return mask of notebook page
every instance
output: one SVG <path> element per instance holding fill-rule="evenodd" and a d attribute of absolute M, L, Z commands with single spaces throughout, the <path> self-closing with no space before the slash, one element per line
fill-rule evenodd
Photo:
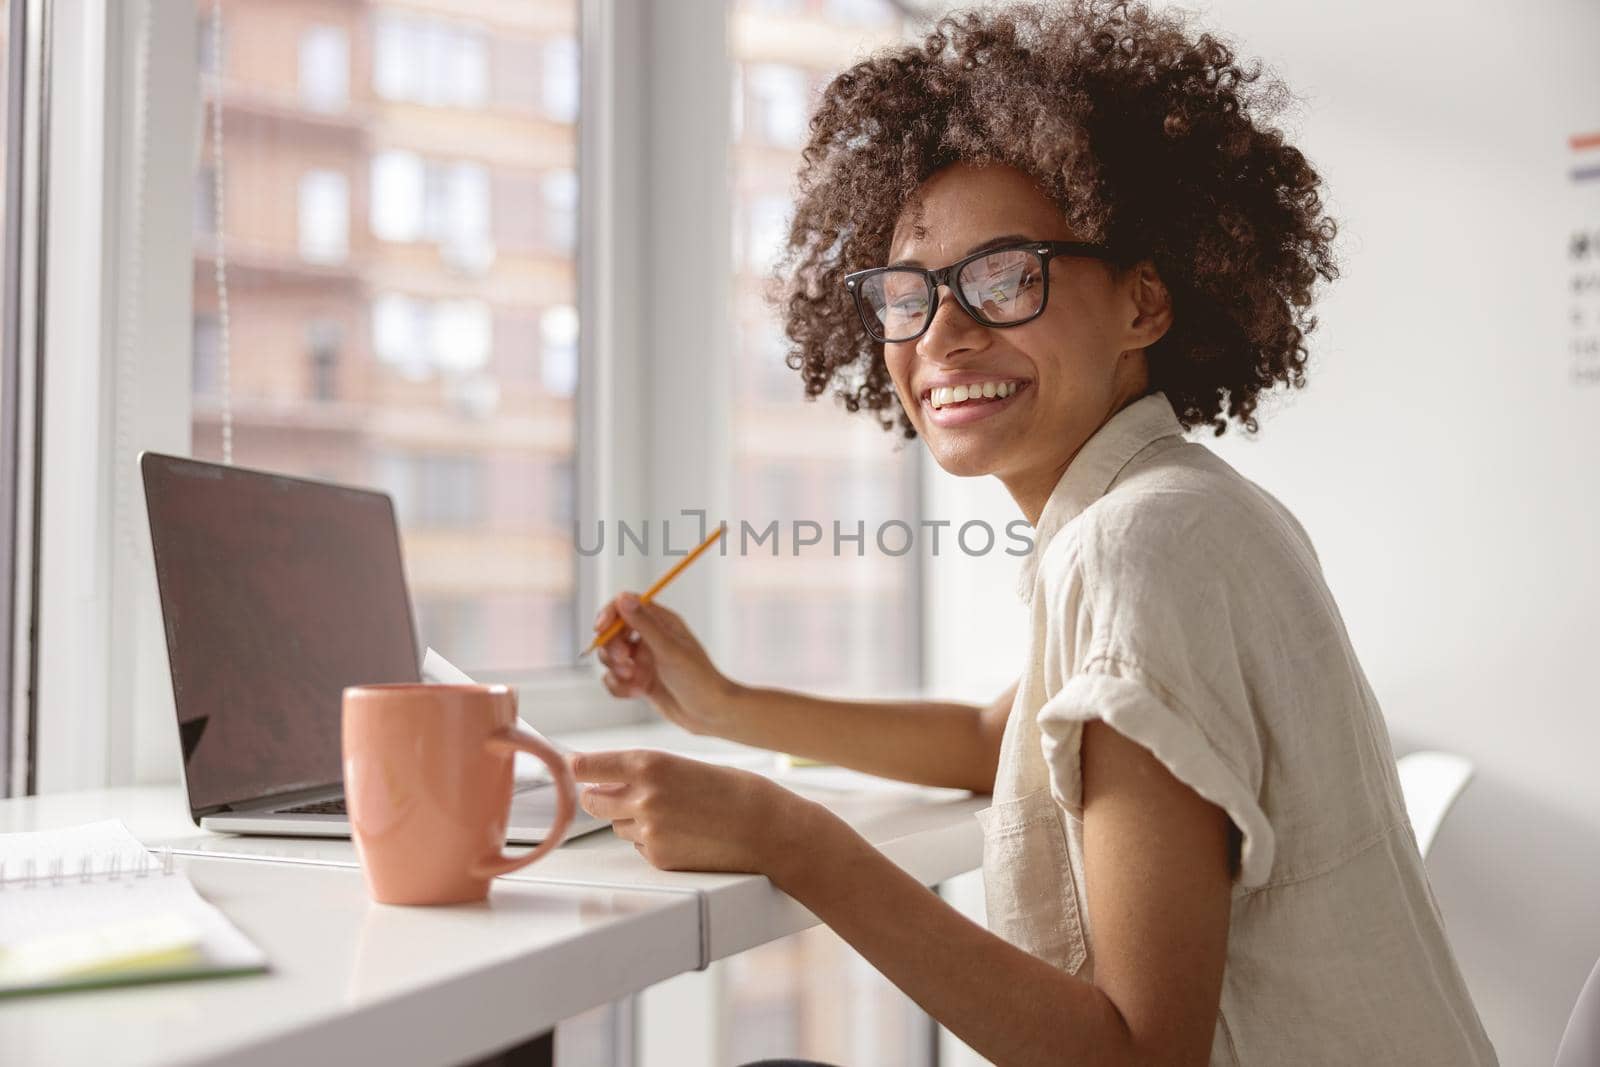
<path fill-rule="evenodd" d="M 200 897 L 183 873 L 164 873 L 151 855 L 117 819 L 61 830 L 0 835 L 0 859 L 9 875 L 0 888 L 0 969 L 0 995 L 42 989 L 264 969 L 265 955 L 217 909 Z"/>
<path fill-rule="evenodd" d="M 118 819 L 110 819 L 57 831 L 36 831 L 0 834 L 0 887 L 30 875 L 43 880 L 58 864 L 61 875 L 81 876 L 83 861 L 90 861 L 94 874 L 101 874 L 115 866 L 116 872 L 131 871 L 150 862 L 151 855 Z"/>

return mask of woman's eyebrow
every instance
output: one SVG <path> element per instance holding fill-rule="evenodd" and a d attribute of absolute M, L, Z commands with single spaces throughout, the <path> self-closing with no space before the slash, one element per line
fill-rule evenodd
<path fill-rule="evenodd" d="M 962 256 L 971 255 L 997 246 L 1032 240 L 1029 236 L 1020 234 L 1007 234 L 990 238 L 971 247 Z M 913 258 L 900 260 L 888 265 L 892 267 L 922 267 L 921 262 Z"/>

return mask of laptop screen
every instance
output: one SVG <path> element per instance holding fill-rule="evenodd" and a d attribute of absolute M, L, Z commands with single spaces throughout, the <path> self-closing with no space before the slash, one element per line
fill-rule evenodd
<path fill-rule="evenodd" d="M 419 661 L 392 502 L 385 494 L 146 452 L 141 461 L 188 793 L 193 813 L 341 782 L 341 692 L 351 684 L 419 681 Z"/>

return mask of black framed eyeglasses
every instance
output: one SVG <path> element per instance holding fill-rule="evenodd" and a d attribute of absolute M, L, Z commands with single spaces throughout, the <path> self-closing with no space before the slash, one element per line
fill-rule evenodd
<path fill-rule="evenodd" d="M 844 283 L 854 300 L 863 325 L 874 340 L 887 343 L 909 342 L 921 336 L 931 325 L 938 309 L 937 288 L 947 286 L 960 307 L 975 320 L 986 327 L 1004 328 L 1023 324 L 1043 314 L 1048 298 L 1050 261 L 1057 256 L 1079 256 L 1108 259 L 1113 255 L 1107 247 L 1088 243 L 1061 241 L 1031 241 L 979 251 L 939 270 L 905 266 L 872 268 L 849 273 Z"/>

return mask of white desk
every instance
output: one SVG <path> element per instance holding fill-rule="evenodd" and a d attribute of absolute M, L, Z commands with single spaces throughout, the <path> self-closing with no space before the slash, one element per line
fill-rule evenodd
<path fill-rule="evenodd" d="M 697 909 L 689 897 L 525 883 L 497 885 L 486 904 L 434 909 L 386 907 L 369 903 L 359 870 L 187 857 L 179 863 L 199 891 L 267 952 L 272 970 L 260 975 L 60 994 L 0 1002 L 0 1062 L 17 1065 L 126 1064 L 226 1064 L 233 1067 L 295 1063 L 437 1067 L 482 1057 L 550 1029 L 561 1020 L 694 967 L 700 953 Z"/>
<path fill-rule="evenodd" d="M 571 842 L 525 872 L 498 880 L 486 905 L 437 908 L 393 908 L 369 903 L 348 840 L 239 837 L 196 833 L 179 786 L 103 790 L 0 802 L 0 832 L 58 827 L 117 816 L 147 845 L 187 850 L 181 864 L 199 889 L 264 949 L 274 969 L 267 975 L 55 995 L 0 1002 L 0 1064 L 221 1064 L 366 1062 L 439 1065 L 467 1061 L 537 1035 L 561 1020 L 690 969 L 814 925 L 814 917 L 760 876 L 662 872 L 650 866 L 628 843 L 603 830 Z M 981 847 L 974 813 L 989 800 L 889 787 L 857 792 L 800 789 L 829 805 L 907 871 L 931 886 L 978 865 Z M 687 737 L 669 728 L 635 729 L 568 738 L 580 747 L 633 744 L 729 753 L 734 747 Z"/>

